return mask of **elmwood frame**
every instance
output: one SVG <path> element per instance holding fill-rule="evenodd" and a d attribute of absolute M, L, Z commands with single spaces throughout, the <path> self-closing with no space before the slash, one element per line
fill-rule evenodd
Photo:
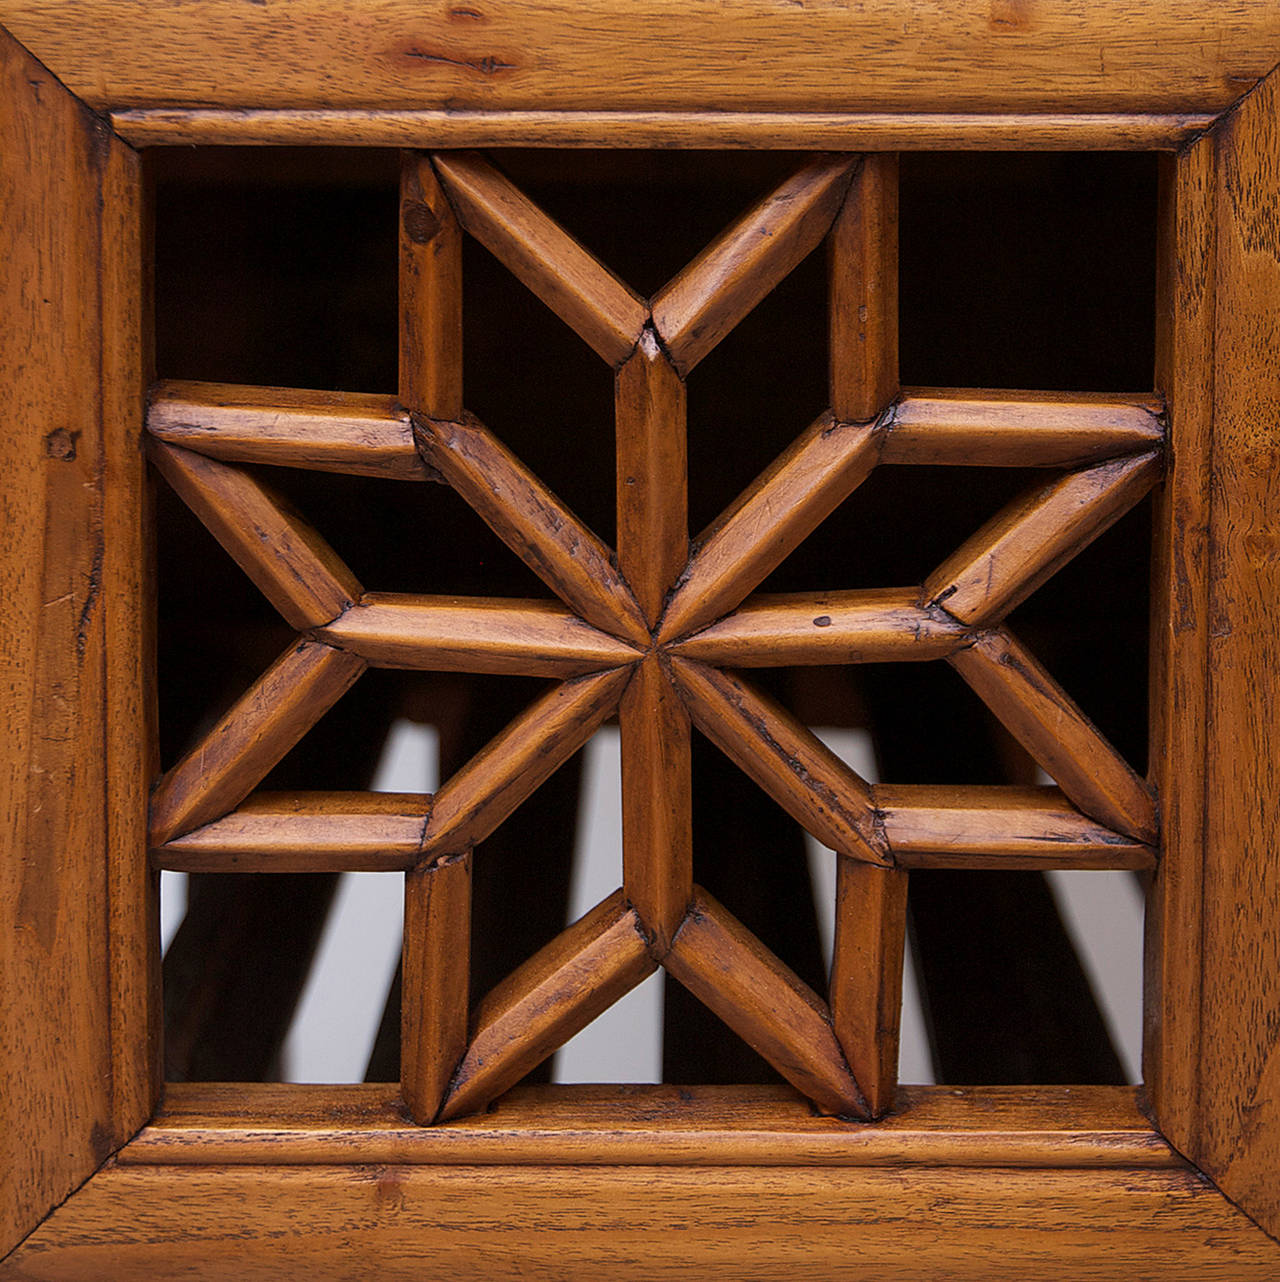
<path fill-rule="evenodd" d="M 1280 773 L 1270 701 L 1280 664 L 1280 160 L 1280 12 L 1250 0 L 1207 18 L 1200 4 L 1113 0 L 1087 8 L 1033 0 L 924 7 L 880 0 L 858 11 L 733 0 L 706 14 L 666 0 L 498 0 L 480 7 L 305 1 L 287 9 L 202 0 L 172 10 L 108 0 L 49 5 L 2 0 L 3 378 L 6 642 L 4 924 L 1 1275 L 17 1278 L 367 1276 L 647 1276 L 691 1269 L 704 1276 L 807 1277 L 1275 1277 L 1280 1262 L 1280 904 Z M 1153 624 L 1153 754 L 1165 837 L 1150 903 L 1145 1090 L 908 1091 L 891 1121 L 858 1132 L 811 1116 L 787 1094 L 701 1094 L 687 1110 L 664 1110 L 662 1091 L 518 1092 L 491 1114 L 442 1132 L 407 1126 L 390 1089 L 187 1088 L 163 1094 L 159 1079 L 155 886 L 143 853 L 152 755 L 146 486 L 140 444 L 147 386 L 146 217 L 139 149 L 160 142 L 449 146 L 483 145 L 1126 148 L 1162 151 L 1157 387 L 1166 399 L 1171 450 L 1157 521 Z"/>

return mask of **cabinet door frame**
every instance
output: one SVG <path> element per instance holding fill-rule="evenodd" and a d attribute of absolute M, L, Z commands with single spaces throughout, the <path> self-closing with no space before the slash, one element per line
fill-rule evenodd
<path fill-rule="evenodd" d="M 1111 0 L 1081 8 L 1039 0 L 963 0 L 944 9 L 877 0 L 857 10 L 730 0 L 706 12 L 662 0 L 496 0 L 429 11 L 403 0 L 304 0 L 285 9 L 212 0 L 163 7 L 112 0 L 0 0 L 1 364 L 5 533 L 0 583 L 6 607 L 3 908 L 0 1278 L 421 1276 L 434 1265 L 463 1277 L 697 1274 L 808 1277 L 1276 1277 L 1280 1262 L 1280 1052 L 1266 1030 L 1280 1026 L 1280 761 L 1273 740 L 1280 634 L 1280 72 L 1280 12 L 1270 0 L 1243 0 L 1207 34 L 1204 7 L 1184 0 Z M 1152 626 L 1153 781 L 1161 803 L 1161 857 L 1148 902 L 1145 1088 L 906 1089 L 888 1121 L 862 1129 L 815 1116 L 786 1092 L 698 1090 L 675 1106 L 670 1088 L 529 1088 L 450 1128 L 413 1128 L 392 1089 L 161 1085 L 157 882 L 146 861 L 147 794 L 155 773 L 148 500 L 141 441 L 150 376 L 146 205 L 140 149 L 155 145 L 552 146 L 1151 150 L 1162 152 L 1156 382 L 1166 406 L 1169 458 L 1156 516 Z"/>

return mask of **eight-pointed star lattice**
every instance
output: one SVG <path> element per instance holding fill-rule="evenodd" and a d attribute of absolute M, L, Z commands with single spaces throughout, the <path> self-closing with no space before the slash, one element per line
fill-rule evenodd
<path fill-rule="evenodd" d="M 1137 867 L 1150 863 L 1156 835 L 1152 793 L 1004 625 L 1005 616 L 1056 569 L 1142 497 L 1160 472 L 1158 406 L 1128 397 L 898 392 L 896 363 L 896 171 L 893 157 L 818 156 L 802 166 L 648 301 L 638 297 L 478 155 L 406 156 L 401 205 L 401 384 L 399 400 L 185 384 L 162 385 L 148 415 L 152 455 L 163 474 L 301 635 L 247 694 L 156 786 L 151 844 L 161 867 L 398 868 L 407 871 L 402 1082 L 417 1120 L 448 1119 L 481 1107 L 662 964 L 826 1112 L 867 1118 L 888 1108 L 894 1090 L 907 868 L 920 865 Z M 461 233 L 477 237 L 616 369 L 618 547 L 615 555 L 463 405 L 461 378 Z M 468 1011 L 471 851 L 616 711 L 623 743 L 624 885 Z M 947 658 L 1057 783 L 1057 790 L 873 788 L 737 670 L 751 667 Z M 759 300 L 825 239 L 830 251 L 831 406 L 692 544 L 686 531 L 685 378 Z M 369 665 L 551 676 L 559 681 L 430 798 L 357 794 L 249 795 L 270 768 Z M 319 536 L 237 460 L 447 482 L 555 593 L 556 602 L 367 594 Z M 829 1001 L 817 996 L 692 880 L 690 725 L 694 724 L 838 857 L 838 915 Z M 1067 469 L 996 515 L 919 587 L 788 596 L 751 593 L 883 461 L 1044 465 Z"/>

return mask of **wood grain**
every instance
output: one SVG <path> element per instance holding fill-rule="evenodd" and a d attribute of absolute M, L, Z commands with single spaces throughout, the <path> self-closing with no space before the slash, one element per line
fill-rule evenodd
<path fill-rule="evenodd" d="M 642 646 L 648 646 L 649 630 L 641 611 L 607 547 L 489 431 L 470 415 L 455 423 L 414 417 L 414 432 L 420 452 L 429 466 L 436 467 L 499 537 L 573 609 L 588 623 Z"/>
<path fill-rule="evenodd" d="M 999 1168 L 1181 1168 L 1183 1164 L 1141 1113 L 1133 1087 L 899 1087 L 893 1110 L 873 1128 L 817 1114 L 803 1097 L 788 1086 L 561 1085 L 517 1087 L 485 1111 L 432 1129 L 406 1123 L 398 1089 L 387 1084 L 326 1088 L 293 1084 L 171 1084 L 157 1116 L 117 1157 L 121 1164 L 327 1165 L 339 1154 L 387 1164 L 730 1166 L 871 1166 Z"/>
<path fill-rule="evenodd" d="M 436 794 L 422 843 L 422 854 L 433 860 L 465 851 L 484 839 L 528 796 L 584 744 L 614 710 L 631 673 L 624 668 L 574 679 L 560 684 L 532 704 L 443 785 Z"/>
<path fill-rule="evenodd" d="M 388 396 L 199 382 L 161 381 L 151 391 L 146 428 L 157 440 L 223 461 L 273 465 L 414 481 L 428 480 L 429 474 L 416 451 L 407 412 Z"/>
<path fill-rule="evenodd" d="M 431 109 L 455 111 L 558 110 L 853 111 L 1030 112 L 1221 111 L 1270 70 L 1280 49 L 1280 20 L 1267 0 L 1241 0 L 1215 17 L 1207 40 L 1204 7 L 1190 0 L 1103 0 L 1084 9 L 1049 6 L 991 8 L 987 0 L 967 0 L 913 11 L 905 25 L 898 0 L 873 0 L 853 11 L 837 6 L 808 11 L 730 0 L 706 11 L 653 0 L 625 6 L 610 0 L 510 0 L 475 19 L 468 12 L 425 10 L 407 0 L 371 0 L 354 8 L 335 0 L 304 0 L 287 24 L 230 0 L 209 0 L 162 15 L 140 2 L 123 10 L 108 0 L 2 0 L 0 21 L 77 94 L 97 109 L 160 107 Z"/>
<path fill-rule="evenodd" d="M 152 867 L 187 872 L 280 872 L 403 871 L 417 863 L 431 798 L 425 794 L 347 792 L 257 793 L 247 798 L 237 809 L 221 818 L 188 832 L 151 851 Z"/>
<path fill-rule="evenodd" d="M 882 433 L 876 425 L 839 424 L 824 413 L 698 538 L 688 569 L 676 587 L 657 633 L 659 642 L 668 642 L 706 626 L 735 607 L 867 477 L 877 460 Z"/>
<path fill-rule="evenodd" d="M 251 688 L 219 720 L 160 780 L 152 794 L 149 845 L 160 846 L 173 838 L 220 817 L 238 805 L 280 759 L 350 687 L 366 667 L 360 658 L 312 641 L 295 640 Z"/>
<path fill-rule="evenodd" d="M 940 606 L 968 625 L 986 625 L 1000 620 L 1143 497 L 1160 476 L 1161 456 L 1150 453 L 1107 462 L 1053 480 L 1016 499 L 970 538 L 925 581 L 923 601 Z"/>
<path fill-rule="evenodd" d="M 746 1259 L 757 1282 L 828 1282 L 855 1267 L 885 1282 L 964 1279 L 980 1282 L 1126 1277 L 1177 1282 L 1270 1282 L 1280 1261 L 1280 1248 L 1202 1180 L 1187 1170 L 1047 1170 L 1027 1180 L 1005 1170 L 857 1168 L 805 1168 L 481 1167 L 329 1166 L 306 1167 L 112 1168 L 37 1233 L 12 1262 L 14 1282 L 63 1282 L 109 1275 L 151 1282 L 175 1277 L 273 1282 L 296 1269 L 304 1249 L 307 1274 L 320 1282 L 373 1274 L 390 1282 L 421 1282 L 425 1262 L 446 1261 L 450 1276 L 473 1282 L 515 1282 L 531 1275 L 584 1281 L 605 1276 L 639 1282 L 658 1277 L 740 1280 Z"/>
<path fill-rule="evenodd" d="M 620 365 L 635 348 L 648 315 L 644 301 L 477 153 L 437 153 L 434 163 L 466 230 L 477 239 L 609 364 Z"/>
<path fill-rule="evenodd" d="M 688 552 L 686 403 L 685 386 L 661 348 L 651 327 L 647 325 L 634 352 L 619 368 L 615 379 L 617 548 L 619 566 L 635 594 L 648 623 L 654 625 L 660 615 L 668 593 L 685 564 Z"/>
<path fill-rule="evenodd" d="M 813 664 L 838 664 L 926 660 L 944 657 L 966 641 L 969 630 L 942 609 L 919 607 L 919 588 L 873 589 L 816 594 L 761 594 L 750 597 L 732 613 L 705 629 L 668 646 L 669 652 L 683 658 L 730 667 L 770 667 Z"/>
<path fill-rule="evenodd" d="M 286 501 L 251 474 L 205 456 L 152 440 L 147 452 L 167 481 L 287 621 L 300 630 L 330 622 L 361 595 L 363 589 L 319 533 L 289 507 Z"/>
<path fill-rule="evenodd" d="M 556 601 L 369 593 L 327 626 L 313 631 L 317 638 L 362 657 L 372 666 L 443 671 L 567 677 L 635 662 L 641 654 L 636 648 L 589 625 Z"/>
<path fill-rule="evenodd" d="M 1162 1128 L 1182 1153 L 1196 1151 L 1199 1122 L 1199 1072 L 1202 988 L 1209 978 L 1202 957 L 1208 701 L 1209 575 L 1217 237 L 1218 164 L 1215 140 L 1206 138 L 1161 167 L 1157 285 L 1156 380 L 1169 402 L 1170 460 L 1165 484 L 1156 497 L 1153 545 L 1150 703 L 1152 776 L 1161 803 L 1162 859 L 1149 894 L 1145 918 L 1143 1075 Z"/>
<path fill-rule="evenodd" d="M 360 145 L 374 147 L 504 147 L 508 146 L 666 148 L 703 149 L 722 148 L 857 151 L 940 150 L 1051 150 L 1142 151 L 1173 150 L 1194 140 L 1213 124 L 1213 114 L 1142 112 L 1114 113 L 901 113 L 638 110 L 548 111 L 529 109 L 505 111 L 318 109 L 199 109 L 138 108 L 111 112 L 112 129 L 135 146 L 210 144 L 269 145 Z"/>
<path fill-rule="evenodd" d="M 837 855 L 836 904 L 829 1001 L 832 1027 L 872 1117 L 880 1117 L 892 1107 L 896 1091 L 902 1004 L 903 956 L 906 926 L 908 874 L 900 868 L 875 868 Z"/>
<path fill-rule="evenodd" d="M 697 727 L 820 842 L 849 857 L 877 864 L 887 864 L 890 859 L 874 824 L 874 810 L 869 785 L 785 709 L 732 674 L 677 658 L 669 664 L 673 679 Z"/>
<path fill-rule="evenodd" d="M 1105 868 L 1149 869 L 1156 866 L 1155 849 L 1081 814 L 1056 787 L 877 785 L 873 789 L 878 820 L 896 864 L 908 868 L 953 867 L 998 869 Z"/>
<path fill-rule="evenodd" d="M 471 907 L 471 851 L 411 871 L 406 877 L 402 999 L 401 1086 L 405 1103 L 414 1121 L 428 1124 L 437 1114 L 468 1045 Z"/>
<path fill-rule="evenodd" d="M 1280 229 L 1276 216 L 1276 194 L 1280 189 L 1280 85 L 1273 77 L 1226 122 L 1218 136 L 1217 284 L 1214 326 L 1213 436 L 1210 489 L 1208 686 L 1203 857 L 1204 865 L 1199 1097 L 1200 1131 L 1193 1157 L 1232 1199 L 1273 1235 L 1280 1234 L 1280 961 L 1280 872 L 1275 855 L 1280 838 L 1280 762 L 1276 750 L 1277 675 L 1280 669 Z M 1177 780 L 1181 788 L 1194 787 L 1194 777 Z"/>
<path fill-rule="evenodd" d="M 566 930 L 484 998 L 475 1011 L 470 1042 L 441 1112 L 442 1121 L 481 1109 L 655 970 L 655 964 L 648 954 L 638 918 L 619 890 Z"/>
<path fill-rule="evenodd" d="M 433 169 L 430 157 L 423 152 L 404 152 L 401 167 L 399 226 L 399 398 L 403 404 L 431 416 L 448 419 L 458 418 L 463 408 L 462 322 L 462 235 L 460 225 Z"/>
<path fill-rule="evenodd" d="M 767 950 L 728 911 L 700 889 L 695 889 L 695 900 L 663 963 L 668 971 L 722 1019 L 824 1113 L 850 1117 L 867 1117 L 867 1110 L 833 1032 L 828 1008 L 793 972 Z"/>
<path fill-rule="evenodd" d="M 670 683 L 657 655 L 650 655 L 637 668 L 619 704 L 621 747 L 623 876 L 626 899 L 636 910 L 655 957 L 661 961 L 692 900 L 692 826 L 691 735 L 688 711 Z"/>
<path fill-rule="evenodd" d="M 877 417 L 898 394 L 898 159 L 893 153 L 875 153 L 862 158 L 828 239 L 831 412 L 837 420 L 863 422 Z"/>
<path fill-rule="evenodd" d="M 150 685 L 149 519 L 138 439 L 149 356 L 143 341 L 141 189 L 137 158 L 0 29 L 0 263 L 0 373 L 5 425 L 0 437 L 1 596 L 5 639 L 0 711 L 5 729 L 0 790 L 0 1044 L 0 1257 L 7 1252 L 146 1120 L 157 1097 L 155 896 L 145 864 L 145 800 L 154 742 Z"/>
<path fill-rule="evenodd" d="M 1162 398 L 1103 393 L 1070 393 L 956 389 L 906 389 L 897 405 L 883 445 L 883 463 L 1015 467 L 1077 467 L 1128 454 L 1149 452 L 1160 446 L 1164 438 Z"/>
<path fill-rule="evenodd" d="M 659 338 L 681 376 L 686 376 L 760 300 L 799 264 L 825 237 L 846 193 L 856 161 L 844 156 L 818 156 L 806 163 L 792 176 L 753 207 L 702 252 L 652 299 L 652 319 Z"/>
<path fill-rule="evenodd" d="M 1156 840 L 1157 824 L 1153 797 L 1147 785 L 1136 775 L 1035 658 L 1005 628 L 982 634 L 972 646 L 956 652 L 948 660 L 1020 743 L 1082 811 L 1123 834 L 1150 845 Z"/>

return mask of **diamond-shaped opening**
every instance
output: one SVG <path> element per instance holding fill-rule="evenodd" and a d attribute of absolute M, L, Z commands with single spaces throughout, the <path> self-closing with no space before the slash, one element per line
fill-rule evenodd
<path fill-rule="evenodd" d="M 355 391 L 394 390 L 396 383 L 398 153 L 356 149 L 225 148 L 157 149 L 146 153 L 156 184 L 155 252 L 156 364 L 160 377 Z"/>
<path fill-rule="evenodd" d="M 900 162 L 900 301 L 902 381 L 906 385 L 1134 391 L 1152 386 L 1157 171 L 1154 153 L 903 153 Z"/>
<path fill-rule="evenodd" d="M 464 305 L 464 399 L 468 409 L 590 528 L 612 545 L 615 521 L 612 477 L 615 469 L 613 372 L 580 338 L 473 238 L 465 237 L 463 255 Z"/>
<path fill-rule="evenodd" d="M 919 584 L 982 525 L 1022 492 L 1046 479 L 1048 472 L 1023 469 L 879 465 L 761 585 L 761 592 L 839 591 L 867 587 L 904 587 Z"/>
<path fill-rule="evenodd" d="M 1147 497 L 1051 577 L 1009 616 L 1011 630 L 1027 645 L 1132 767 L 1140 773 L 1146 771 L 1148 754 L 1147 728 L 1151 499 Z"/>
<path fill-rule="evenodd" d="M 719 515 L 828 406 L 826 306 L 826 254 L 820 245 L 742 320 L 690 374 L 688 380 L 689 529 L 694 536 Z"/>

